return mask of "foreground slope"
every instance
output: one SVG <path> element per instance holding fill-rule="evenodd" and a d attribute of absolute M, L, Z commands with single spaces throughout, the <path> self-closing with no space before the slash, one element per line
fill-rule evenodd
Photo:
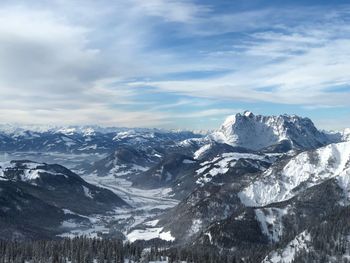
<path fill-rule="evenodd" d="M 237 251 L 236 254 L 249 260 L 262 260 L 269 254 L 272 258 L 274 249 L 286 247 L 297 240 L 305 238 L 303 233 L 311 233 L 315 227 L 320 227 L 326 222 L 333 222 L 338 215 L 340 220 L 345 220 L 346 213 L 341 211 L 349 207 L 350 187 L 350 141 L 328 145 L 318 149 L 301 153 L 295 156 L 286 155 L 278 159 L 271 165 L 261 165 L 262 160 L 253 155 L 249 158 L 243 155 L 235 161 L 236 165 L 248 162 L 256 169 L 250 170 L 246 167 L 239 173 L 239 166 L 230 170 L 224 170 L 222 174 L 200 186 L 177 206 L 162 217 L 158 224 L 168 230 L 176 237 L 175 242 L 197 246 L 206 246 L 210 249 L 219 250 Z M 291 256 L 293 260 L 304 247 L 302 247 Z M 309 240 L 317 243 L 317 238 L 313 237 Z M 259 253 L 253 253 L 251 249 L 256 249 Z M 270 261 L 274 262 L 293 262 L 291 261 Z"/>
<path fill-rule="evenodd" d="M 0 219 L 2 238 L 28 238 L 51 237 L 62 232 L 61 225 L 63 221 L 68 219 L 85 220 L 87 216 L 96 213 L 104 213 L 118 207 L 127 207 L 128 204 L 111 191 L 92 185 L 86 182 L 80 177 L 63 166 L 38 163 L 26 160 L 24 161 L 14 161 L 7 163 L 2 163 L 0 169 Z"/>

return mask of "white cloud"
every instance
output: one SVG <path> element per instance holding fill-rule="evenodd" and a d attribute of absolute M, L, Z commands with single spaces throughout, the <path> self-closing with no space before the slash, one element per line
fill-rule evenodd
<path fill-rule="evenodd" d="M 90 47 L 89 28 L 73 25 L 64 19 L 49 11 L 37 11 L 21 7 L 0 9 L 0 95 L 2 99 L 0 106 L 0 120 L 4 122 L 49 123 L 54 122 L 71 123 L 91 123 L 129 125 L 159 125 L 159 119 L 157 114 L 146 114 L 112 109 L 109 105 L 115 105 L 135 103 L 132 99 L 133 91 L 121 88 L 115 89 L 108 85 L 118 79 L 114 66 L 100 49 Z"/>
<path fill-rule="evenodd" d="M 346 126 L 349 122 L 350 116 L 349 114 L 345 114 L 341 116 L 335 116 L 332 118 L 319 118 L 313 119 L 314 123 L 315 123 L 316 127 L 320 127 L 323 129 L 331 131 L 331 130 L 336 131 L 340 131 L 344 129 L 344 128 L 348 128 L 350 126 Z"/>
<path fill-rule="evenodd" d="M 100 69 L 104 64 L 99 58 L 99 50 L 86 48 L 86 29 L 69 25 L 46 12 L 25 11 L 21 9 L 6 9 L 0 11 L 0 75 L 1 95 L 6 97 L 12 94 L 26 96 L 45 96 L 57 98 L 64 94 L 75 96 L 84 94 L 88 84 L 92 82 L 97 78 L 103 77 L 105 73 Z"/>
<path fill-rule="evenodd" d="M 348 73 L 350 69 L 350 27 L 340 19 L 331 21 L 333 23 L 313 23 L 295 26 L 278 33 L 269 31 L 254 33 L 247 40 L 238 46 L 233 46 L 232 50 L 222 52 L 210 60 L 216 62 L 231 60 L 232 65 L 227 67 L 233 72 L 223 76 L 201 79 L 168 81 L 170 80 L 141 83 L 141 85 L 151 85 L 163 90 L 198 96 L 216 98 L 228 98 L 236 100 L 251 101 L 273 102 L 291 104 L 299 104 L 307 106 L 317 105 L 340 106 L 349 105 L 349 92 L 332 92 L 333 88 L 339 87 L 350 84 L 350 77 Z M 235 52 L 238 47 L 240 51 Z"/>
<path fill-rule="evenodd" d="M 331 93 L 324 91 L 331 86 L 349 85 L 350 53 L 350 27 L 343 18 L 348 15 L 346 8 L 327 10 L 320 8 L 306 8 L 302 10 L 290 10 L 268 9 L 240 12 L 230 11 L 218 13 L 211 7 L 188 1 L 163 0 L 99 1 L 66 1 L 60 0 L 31 2 L 18 0 L 16 7 L 11 0 L 0 5 L 0 93 L 2 100 L 0 107 L 0 121 L 33 122 L 99 123 L 109 125 L 137 126 L 168 125 L 172 116 L 177 118 L 176 108 L 191 105 L 195 100 L 182 100 L 173 102 L 151 101 L 148 110 L 141 109 L 136 95 L 140 96 L 144 85 L 154 86 L 158 92 L 167 92 L 217 100 L 229 100 L 271 102 L 301 105 L 306 108 L 348 106 L 349 93 Z M 229 73 L 198 79 L 170 81 L 165 75 L 192 71 L 221 70 Z M 216 109 L 209 106 L 207 110 L 195 109 L 183 118 L 204 118 L 232 113 L 230 109 Z M 222 34 L 240 32 L 244 36 L 229 38 L 219 38 Z M 120 108 L 119 105 L 136 105 L 133 111 Z M 193 38 L 199 43 L 201 50 L 194 47 Z M 180 44 L 166 43 L 174 39 L 179 40 Z M 148 77 L 151 81 L 139 81 Z"/>
<path fill-rule="evenodd" d="M 235 109 L 229 108 L 219 109 L 211 108 L 213 109 L 201 110 L 196 112 L 188 113 L 185 115 L 178 115 L 178 118 L 202 118 L 209 117 L 222 116 L 226 116 L 245 111 L 242 109 Z"/>
<path fill-rule="evenodd" d="M 137 10 L 139 10 L 150 16 L 160 17 L 167 21 L 172 22 L 190 23 L 194 22 L 197 18 L 206 14 L 211 10 L 208 6 L 203 6 L 192 3 L 188 1 L 178 0 L 150 0 L 146 1 L 140 0 L 134 0 L 130 2 L 132 2 Z"/>
<path fill-rule="evenodd" d="M 148 18 L 154 16 L 173 22 L 188 22 L 199 12 L 206 11 L 190 3 L 170 1 L 150 1 L 146 3 L 140 1 L 105 3 L 111 7 L 113 11 L 93 1 L 87 2 L 81 8 L 74 4 L 64 1 L 47 2 L 42 8 L 35 5 L 31 6 L 23 0 L 19 5 L 13 6 L 10 1 L 0 7 L 0 96 L 2 97 L 0 121 L 7 122 L 27 122 L 44 123 L 48 122 L 81 123 L 94 123 L 129 126 L 145 126 L 166 124 L 169 118 L 161 113 L 161 109 L 147 113 L 140 111 L 121 110 L 116 106 L 127 104 L 140 104 L 131 97 L 137 94 L 136 90 L 127 89 L 123 83 L 125 79 L 157 73 L 172 72 L 173 68 L 163 66 L 173 59 L 171 54 L 146 50 L 152 40 L 152 26 L 156 23 Z M 102 29 L 106 23 L 110 23 L 107 30 Z"/>

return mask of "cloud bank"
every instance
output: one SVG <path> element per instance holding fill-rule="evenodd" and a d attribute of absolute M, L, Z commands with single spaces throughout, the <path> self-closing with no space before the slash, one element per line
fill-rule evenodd
<path fill-rule="evenodd" d="M 344 119 L 350 120 L 350 74 L 350 45 L 349 6 L 341 4 L 304 6 L 287 1 L 283 4 L 275 5 L 240 7 L 222 2 L 209 3 L 190 1 L 156 0 L 107 1 L 5 1 L 0 4 L 0 94 L 2 100 L 0 107 L 0 122 L 64 124 L 92 124 L 147 127 L 153 126 L 175 128 L 214 128 L 228 114 L 247 108 L 266 114 L 296 113 L 312 117 L 324 128 L 328 128 L 326 111 L 332 113 L 332 127 L 339 128 L 350 126 Z"/>

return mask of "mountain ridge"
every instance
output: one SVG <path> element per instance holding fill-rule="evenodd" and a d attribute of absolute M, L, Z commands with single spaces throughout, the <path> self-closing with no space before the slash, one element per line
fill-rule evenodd
<path fill-rule="evenodd" d="M 88 128 L 81 130 L 71 128 L 40 132 L 20 131 L 12 136 L 0 133 L 0 150 L 5 152 L 6 161 L 0 163 L 0 225 L 8 230 L 0 232 L 8 239 L 12 233 L 22 233 L 18 238 L 57 237 L 73 237 L 91 233 L 95 236 L 118 238 L 132 242 L 174 242 L 166 244 L 172 249 L 187 247 L 191 249 L 199 248 L 222 253 L 228 253 L 247 262 L 260 262 L 264 260 L 280 260 L 280 253 L 296 248 L 291 258 L 298 259 L 305 246 L 297 247 L 306 237 L 313 249 L 317 249 L 317 231 L 331 231 L 322 229 L 327 219 L 334 224 L 334 218 L 339 215 L 344 222 L 350 206 L 350 152 L 349 129 L 339 132 L 327 132 L 318 130 L 310 119 L 293 115 L 265 116 L 246 111 L 228 117 L 218 130 L 201 136 L 190 132 L 160 132 L 156 129 L 128 129 L 104 133 Z M 36 214 L 40 219 L 45 217 L 45 209 L 49 214 L 43 228 L 37 226 Z M 20 160 L 17 153 L 31 151 L 39 153 Z M 78 159 L 69 163 L 69 169 L 61 165 L 68 159 Z M 14 217 L 15 224 L 9 224 L 6 218 Z M 45 155 L 49 161 L 39 161 L 41 155 Z M 336 238 L 343 238 L 341 227 Z M 22 217 L 28 217 L 24 223 Z M 19 225 L 25 223 L 24 228 Z"/>
<path fill-rule="evenodd" d="M 245 111 L 243 114 L 239 113 L 228 117 L 217 131 L 211 134 L 213 140 L 226 143 L 235 146 L 240 146 L 254 150 L 258 150 L 279 144 L 284 141 L 290 141 L 290 149 L 310 149 L 319 147 L 335 141 L 330 139 L 327 134 L 318 130 L 310 119 L 297 116 L 298 115 L 287 115 L 287 114 L 275 116 L 254 115 L 251 111 Z"/>

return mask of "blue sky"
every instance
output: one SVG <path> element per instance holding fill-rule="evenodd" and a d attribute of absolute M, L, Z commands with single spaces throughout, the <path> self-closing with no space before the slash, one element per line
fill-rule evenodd
<path fill-rule="evenodd" d="M 340 129 L 350 126 L 350 5 L 345 1 L 232 1 L 151 0 L 97 1 L 87 0 L 13 1 L 2 0 L 0 4 L 0 93 L 2 100 L 0 107 L 0 122 L 34 124 L 96 124 L 114 126 L 204 129 L 217 128 L 226 116 L 249 109 L 257 114 L 296 114 L 312 118 L 319 128 Z"/>

